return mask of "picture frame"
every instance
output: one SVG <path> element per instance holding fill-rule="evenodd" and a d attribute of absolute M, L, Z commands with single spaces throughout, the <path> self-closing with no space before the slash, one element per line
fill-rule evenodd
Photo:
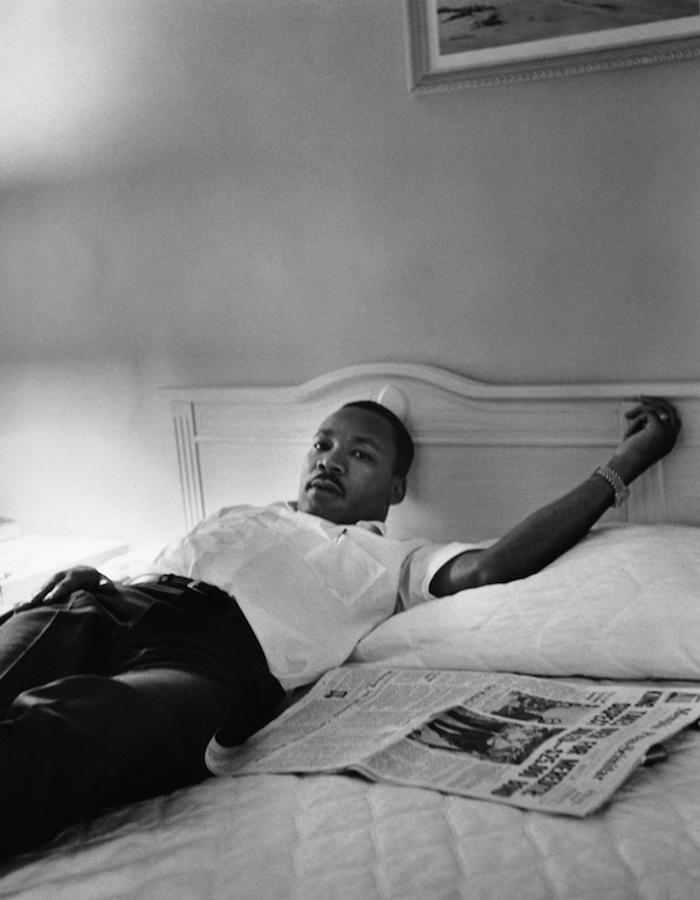
<path fill-rule="evenodd" d="M 692 59 L 700 56 L 700 0 L 581 0 L 576 4 L 553 0 L 472 0 L 466 3 L 455 0 L 405 0 L 407 29 L 409 89 L 418 92 L 514 83 Z"/>

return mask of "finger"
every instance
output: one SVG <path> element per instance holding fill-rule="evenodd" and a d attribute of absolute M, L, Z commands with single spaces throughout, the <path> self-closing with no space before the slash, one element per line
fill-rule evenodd
<path fill-rule="evenodd" d="M 670 429 L 676 433 L 680 430 L 681 424 L 679 415 L 673 404 L 662 398 L 654 398 L 649 410 L 650 414 L 664 427 Z"/>
<path fill-rule="evenodd" d="M 31 598 L 30 603 L 34 605 L 38 605 L 44 602 L 47 597 L 60 583 L 65 577 L 65 572 L 60 572 L 51 577 L 48 582 Z"/>
<path fill-rule="evenodd" d="M 82 574 L 74 571 L 68 571 L 55 585 L 47 594 L 44 599 L 44 603 L 58 603 L 68 599 L 73 592 L 89 586 Z"/>
<path fill-rule="evenodd" d="M 103 576 L 94 568 L 80 565 L 64 573 L 63 577 L 49 593 L 43 602 L 57 603 L 66 601 L 77 590 L 95 590 L 99 585 Z"/>
<path fill-rule="evenodd" d="M 646 408 L 644 404 L 640 402 L 630 409 L 625 413 L 625 418 L 630 419 L 634 418 L 645 412 Z"/>
<path fill-rule="evenodd" d="M 665 427 L 670 427 L 677 433 L 681 425 L 679 416 L 673 404 L 664 398 L 647 396 L 640 396 L 640 403 L 625 413 L 625 418 L 631 423 L 627 433 L 632 434 L 641 429 L 650 420 L 657 421 Z"/>
<path fill-rule="evenodd" d="M 628 425 L 625 432 L 625 438 L 642 431 L 646 426 L 649 418 L 648 411 L 640 406 L 626 414 Z"/>
<path fill-rule="evenodd" d="M 45 604 L 55 603 L 65 598 L 72 591 L 70 579 L 64 578 L 56 584 L 43 595 L 42 602 Z"/>
<path fill-rule="evenodd" d="M 671 403 L 667 401 L 662 401 L 661 408 L 660 417 L 663 421 L 665 416 L 673 428 L 677 431 L 681 429 L 681 419 L 675 406 Z"/>
<path fill-rule="evenodd" d="M 658 406 L 666 406 L 670 405 L 665 399 L 648 395 L 640 395 L 637 404 L 626 413 L 626 418 L 630 418 L 647 413 L 651 411 Z"/>

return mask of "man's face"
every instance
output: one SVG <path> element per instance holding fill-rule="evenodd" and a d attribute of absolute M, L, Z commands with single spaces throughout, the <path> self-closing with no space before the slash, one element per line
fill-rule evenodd
<path fill-rule="evenodd" d="M 298 510 L 341 524 L 351 524 L 361 520 L 384 520 L 390 505 L 402 501 L 405 491 L 405 479 L 393 473 L 396 452 L 392 427 L 387 421 L 371 411 L 351 407 L 339 410 L 324 421 L 317 432 L 303 466 L 298 498 Z"/>

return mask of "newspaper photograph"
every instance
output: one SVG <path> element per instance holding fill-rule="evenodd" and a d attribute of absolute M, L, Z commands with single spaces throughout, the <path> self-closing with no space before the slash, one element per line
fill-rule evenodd
<path fill-rule="evenodd" d="M 306 695 L 242 745 L 224 749 L 213 740 L 207 751 L 206 765 L 216 775 L 355 771 L 372 780 L 416 786 L 543 811 L 584 817 L 600 807 L 643 762 L 664 757 L 663 742 L 700 719 L 700 691 L 686 686 L 609 684 L 495 673 L 416 669 L 383 669 L 369 663 L 344 666 L 326 673 Z"/>

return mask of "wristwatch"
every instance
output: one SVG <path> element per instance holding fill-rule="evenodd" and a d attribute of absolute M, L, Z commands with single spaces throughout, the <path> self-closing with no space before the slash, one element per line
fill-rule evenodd
<path fill-rule="evenodd" d="M 616 508 L 621 506 L 627 499 L 629 495 L 629 489 L 619 474 L 609 466 L 599 466 L 594 470 L 593 474 L 602 477 L 614 489 L 614 499 L 613 506 Z"/>

